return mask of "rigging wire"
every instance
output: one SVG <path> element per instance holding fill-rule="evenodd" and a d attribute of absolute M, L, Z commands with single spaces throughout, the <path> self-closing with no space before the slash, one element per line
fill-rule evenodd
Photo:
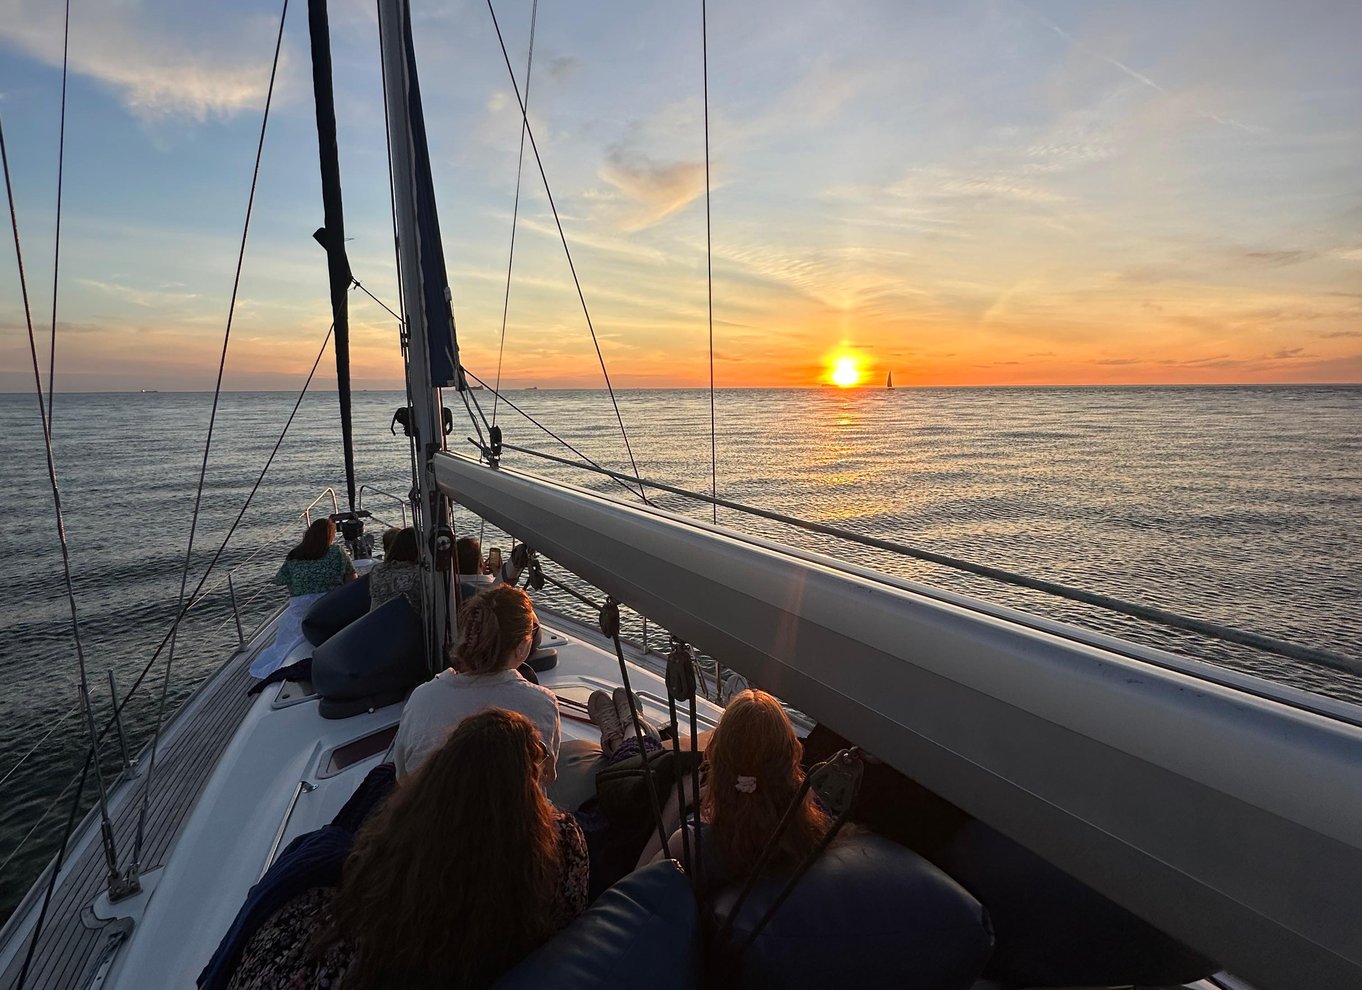
<path fill-rule="evenodd" d="M 1299 645 L 1257 633 L 1174 613 L 1161 608 L 1130 602 L 1078 588 L 1020 574 L 892 541 L 868 536 L 844 529 L 725 499 L 714 499 L 708 495 L 649 479 L 646 484 L 656 489 L 706 503 L 713 501 L 723 507 L 809 531 L 1022 587 L 1169 627 L 1252 648 L 1294 660 L 1309 662 L 1355 674 L 1362 672 L 1362 665 L 1355 659 L 1329 651 Z M 503 449 L 630 481 L 629 476 L 548 453 L 505 443 Z"/>
<path fill-rule="evenodd" d="M 496 424 L 501 376 L 509 308 L 509 303 L 523 168 L 526 130 L 528 126 L 527 117 L 523 117 L 520 135 L 512 222 L 500 336 L 492 418 L 492 425 Z M 525 84 L 525 106 L 527 110 L 530 94 L 535 32 L 537 23 L 538 0 L 533 0 L 530 27 Z"/>
<path fill-rule="evenodd" d="M 55 222 L 50 341 L 48 378 L 47 421 L 50 430 L 53 418 L 53 402 L 55 390 L 55 351 L 56 347 L 58 292 L 64 162 L 64 139 L 67 96 L 70 8 L 70 0 L 66 0 L 65 7 L 59 139 L 59 144 Z"/>
<path fill-rule="evenodd" d="M 97 753 L 99 734 L 96 729 L 88 679 L 88 670 L 80 632 L 70 560 L 70 556 L 53 453 L 50 423 L 44 403 L 44 395 L 23 260 L 14 196 L 2 123 L 0 123 L 0 163 L 3 167 L 25 317 L 38 408 L 43 434 L 47 472 L 53 499 L 54 514 L 63 567 L 63 576 L 72 634 L 77 657 L 79 678 L 78 693 L 93 751 Z M 111 887 L 118 881 L 118 865 L 114 835 L 108 812 L 107 793 L 101 768 L 96 758 L 95 766 L 98 789 L 103 849 Z"/>
<path fill-rule="evenodd" d="M 487 5 L 522 116 L 524 134 L 528 137 L 560 238 L 614 410 L 640 496 L 644 502 L 649 504 L 615 394 L 581 284 L 577 274 L 563 226 L 551 190 L 545 169 L 528 119 L 526 103 L 522 96 L 512 68 L 505 42 L 491 0 L 487 0 Z"/>
<path fill-rule="evenodd" d="M 212 404 L 206 435 L 180 586 L 177 608 L 183 612 L 186 591 L 208 462 L 219 403 L 235 307 L 240 284 L 245 252 L 258 182 L 268 121 L 276 79 L 289 0 L 283 0 L 276 41 L 241 238 Z M 137 870 L 144 839 L 145 823 L 157 763 L 158 747 L 171 671 L 175 657 L 177 621 L 171 632 L 170 643 L 158 706 L 147 778 L 139 811 L 132 856 L 132 870 Z"/>
<path fill-rule="evenodd" d="M 522 409 L 507 397 L 503 396 L 500 399 L 527 420 L 560 444 L 579 456 L 587 463 L 608 474 L 599 464 L 568 441 L 540 422 L 533 416 Z M 620 478 L 613 478 L 618 484 L 635 497 L 640 497 L 639 492 L 634 489 Z M 479 384 L 488 387 L 485 382 L 465 367 L 465 374 Z"/>
<path fill-rule="evenodd" d="M 711 203 L 711 170 L 709 108 L 707 33 L 707 0 L 701 0 L 702 28 L 702 59 L 705 161 L 705 198 L 708 328 L 709 383 L 709 398 L 711 429 L 711 469 L 712 521 L 717 525 L 717 450 L 715 404 L 713 274 Z"/>
<path fill-rule="evenodd" d="M 101 740 L 121 714 L 124 708 L 143 682 L 186 614 L 196 603 L 196 598 L 223 554 L 259 489 L 293 422 L 324 355 L 334 329 L 334 325 L 328 330 L 307 378 L 272 450 L 234 520 L 209 563 L 190 597 L 190 601 L 176 616 L 169 630 L 116 706 L 112 717 L 100 734 Z"/>

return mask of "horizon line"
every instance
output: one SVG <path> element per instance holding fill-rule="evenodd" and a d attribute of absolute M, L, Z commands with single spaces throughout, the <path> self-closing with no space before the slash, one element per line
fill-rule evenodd
<path fill-rule="evenodd" d="M 1312 382 L 1205 382 L 1039 383 L 906 384 L 889 387 L 882 385 L 861 385 L 841 387 L 829 384 L 795 385 L 716 386 L 713 391 L 790 391 L 871 392 L 950 389 L 1046 389 L 1203 388 L 1319 388 L 1362 387 L 1362 381 Z M 213 390 L 204 388 L 158 388 L 154 389 L 68 389 L 56 394 L 79 395 L 212 394 Z M 604 385 L 589 386 L 525 386 L 501 389 L 500 392 L 545 391 L 608 391 Z M 707 385 L 687 386 L 614 386 L 614 391 L 710 391 Z M 298 394 L 298 388 L 233 388 L 220 391 L 229 394 Z M 403 392 L 402 386 L 375 388 L 351 388 L 351 392 Z M 33 395 L 32 390 L 0 390 L 0 396 Z M 339 388 L 309 388 L 310 392 L 337 393 Z M 495 389 L 470 389 L 494 393 Z"/>

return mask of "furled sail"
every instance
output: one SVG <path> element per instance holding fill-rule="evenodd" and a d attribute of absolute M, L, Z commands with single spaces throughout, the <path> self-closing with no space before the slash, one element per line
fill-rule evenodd
<path fill-rule="evenodd" d="M 1362 728 L 1156 665 L 1160 652 L 1132 646 L 1121 652 L 1075 629 L 1011 618 L 1007 610 L 848 568 L 834 561 L 503 468 L 494 470 L 459 455 L 439 454 L 434 465 L 442 489 L 468 508 L 773 692 L 1233 972 L 1265 986 L 1294 986 L 1307 973 L 1311 986 L 1362 986 Z"/>
<path fill-rule="evenodd" d="M 326 251 L 333 322 L 333 333 L 344 460 L 349 509 L 353 512 L 356 506 L 356 493 L 351 408 L 348 317 L 348 294 L 353 278 L 345 249 L 345 233 L 332 79 L 330 43 L 326 0 L 309 0 L 309 25 L 325 225 L 312 235 Z"/>
<path fill-rule="evenodd" d="M 407 101 L 412 152 L 413 186 L 416 206 L 418 250 L 422 272 L 423 304 L 425 309 L 429 360 L 430 385 L 435 388 L 454 386 L 461 390 L 468 388 L 459 362 L 457 341 L 435 197 L 410 21 L 408 16 L 403 18 L 405 55 L 407 62 Z"/>

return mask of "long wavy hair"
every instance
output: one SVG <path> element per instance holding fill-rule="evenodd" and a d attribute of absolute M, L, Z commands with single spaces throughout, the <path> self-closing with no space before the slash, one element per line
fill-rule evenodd
<path fill-rule="evenodd" d="M 553 809 L 539 786 L 540 769 L 548 755 L 533 724 L 520 714 L 491 708 L 463 720 L 440 749 L 398 787 L 360 831 L 343 870 L 342 883 L 332 903 L 330 926 L 319 931 L 313 950 L 320 953 L 339 936 L 351 939 L 356 949 L 340 990 L 373 990 L 397 986 L 419 990 L 471 990 L 487 986 L 556 930 L 556 890 L 562 866 Z"/>
<path fill-rule="evenodd" d="M 459 614 L 460 641 L 457 652 L 459 669 L 466 673 L 488 673 L 505 668 L 507 657 L 521 642 L 533 636 L 537 621 L 529 596 L 521 589 L 503 585 L 488 590 L 474 596 L 461 607 Z"/>
<path fill-rule="evenodd" d="M 801 746 L 785 711 L 773 696 L 758 690 L 745 690 L 729 702 L 706 750 L 710 770 L 701 798 L 701 818 L 709 824 L 723 861 L 733 870 L 756 862 L 805 778 L 800 764 Z M 783 833 L 769 866 L 777 870 L 794 867 L 820 842 L 832 824 L 828 816 L 808 793 Z"/>
<path fill-rule="evenodd" d="M 325 555 L 334 541 L 336 532 L 335 523 L 329 518 L 323 517 L 312 522 L 307 528 L 301 541 L 287 555 L 287 559 L 308 560 L 317 560 Z"/>

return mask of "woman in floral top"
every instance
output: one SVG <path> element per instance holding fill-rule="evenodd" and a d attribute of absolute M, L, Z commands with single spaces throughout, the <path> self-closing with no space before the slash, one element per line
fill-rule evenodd
<path fill-rule="evenodd" d="M 287 586 L 292 597 L 324 593 L 356 577 L 354 565 L 343 547 L 335 543 L 335 523 L 327 517 L 311 523 L 299 544 L 292 549 L 273 579 L 273 583 Z"/>
<path fill-rule="evenodd" d="M 281 666 L 296 647 L 303 643 L 302 622 L 313 604 L 327 592 L 356 577 L 355 568 L 344 548 L 335 543 L 335 523 L 327 517 L 311 522 L 299 544 L 292 549 L 271 583 L 287 586 L 290 596 L 288 607 L 276 622 L 276 634 L 273 643 L 260 652 L 250 665 L 249 674 L 262 679 Z"/>
<path fill-rule="evenodd" d="M 422 606 L 421 572 L 418 557 L 418 545 L 414 528 L 408 527 L 398 531 L 387 548 L 382 562 L 372 568 L 369 573 L 370 611 L 374 610 L 388 601 L 399 596 L 405 596 L 414 610 L 420 613 Z"/>
<path fill-rule="evenodd" d="M 489 986 L 520 959 L 585 909 L 589 869 L 584 839 L 573 818 L 554 809 L 543 794 L 539 779 L 548 754 L 532 722 L 517 713 L 492 708 L 464 720 L 417 772 L 399 782 L 393 794 L 361 830 L 345 866 L 340 888 L 311 890 L 286 904 L 251 938 L 229 985 L 230 990 L 320 990 L 374 990 L 391 987 L 467 990 Z"/>
<path fill-rule="evenodd" d="M 355 568 L 344 548 L 335 543 L 335 523 L 327 517 L 311 522 L 299 544 L 292 549 L 273 579 L 272 583 L 287 586 L 290 596 L 288 606 L 277 622 L 274 642 L 252 661 L 248 672 L 254 677 L 262 679 L 281 666 L 296 647 L 303 643 L 302 622 L 313 604 L 327 592 L 356 577 Z"/>

